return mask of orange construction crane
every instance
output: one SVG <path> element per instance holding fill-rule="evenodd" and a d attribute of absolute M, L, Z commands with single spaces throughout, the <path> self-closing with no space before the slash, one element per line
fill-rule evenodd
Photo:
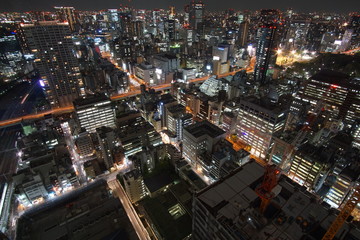
<path fill-rule="evenodd" d="M 338 215 L 325 234 L 322 239 L 323 240 L 332 240 L 335 236 L 336 234 L 350 215 L 360 201 L 360 186 L 358 186 L 354 191 L 343 207 Z"/>
<path fill-rule="evenodd" d="M 255 190 L 258 195 L 261 199 L 260 210 L 261 213 L 264 213 L 270 201 L 274 196 L 274 194 L 272 191 L 277 184 L 278 184 L 278 180 L 280 175 L 280 170 L 277 169 L 275 165 L 268 165 L 266 168 L 263 181 L 261 185 Z"/>

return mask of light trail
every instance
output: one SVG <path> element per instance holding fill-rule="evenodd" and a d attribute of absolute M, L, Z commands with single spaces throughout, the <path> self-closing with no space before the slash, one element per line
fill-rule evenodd
<path fill-rule="evenodd" d="M 39 113 L 25 115 L 21 117 L 14 118 L 6 120 L 0 121 L 0 127 L 4 127 L 12 125 L 17 124 L 24 120 L 33 120 L 41 118 L 49 114 L 54 114 L 69 113 L 74 111 L 74 107 L 72 106 L 66 106 L 68 107 L 57 108 L 43 112 Z M 117 100 L 129 97 L 132 97 L 137 95 L 140 94 L 140 90 L 135 90 L 125 93 L 117 94 L 110 97 L 111 100 Z M 165 84 L 158 85 L 156 86 L 151 87 L 156 90 L 163 90 L 167 89 L 171 87 L 171 83 L 167 83 Z M 206 76 L 204 77 L 192 79 L 187 82 L 191 83 L 195 83 L 207 80 L 210 76 Z M 230 75 L 234 75 L 237 72 L 242 70 L 244 69 L 240 69 L 235 71 L 224 74 L 217 76 L 219 78 L 225 77 Z M 248 72 L 251 72 L 252 70 L 253 69 L 249 68 L 245 70 Z"/>

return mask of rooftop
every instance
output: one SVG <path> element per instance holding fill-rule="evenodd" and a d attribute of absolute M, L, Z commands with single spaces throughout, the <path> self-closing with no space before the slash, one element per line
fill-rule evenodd
<path fill-rule="evenodd" d="M 207 121 L 201 121 L 203 122 L 198 122 L 194 124 L 188 126 L 184 128 L 184 129 L 195 137 L 197 138 L 204 135 L 207 135 L 213 138 L 215 138 L 225 133 L 224 131 L 215 125 Z"/>
<path fill-rule="evenodd" d="M 324 82 L 331 83 L 329 84 L 343 85 L 347 84 L 349 80 L 349 76 L 345 74 L 338 72 L 330 70 L 325 69 L 320 71 L 310 78 L 312 79 Z"/>
<path fill-rule="evenodd" d="M 94 95 L 91 95 L 87 96 L 84 98 L 80 98 L 76 99 L 73 103 L 75 108 L 76 108 L 88 105 L 93 104 L 104 101 L 110 101 L 110 99 L 106 96 L 103 94 L 98 94 Z"/>
<path fill-rule="evenodd" d="M 296 240 L 305 239 L 321 239 L 325 232 L 336 217 L 327 204 L 321 204 L 317 201 L 316 197 L 285 176 L 281 177 L 276 188 L 273 191 L 275 196 L 271 201 L 264 215 L 260 214 L 257 208 L 260 204 L 260 199 L 255 191 L 256 187 L 261 183 L 264 172 L 264 168 L 255 161 L 251 161 L 232 172 L 223 179 L 209 186 L 198 193 L 196 197 L 197 201 L 205 207 L 208 211 L 216 220 L 220 224 L 237 240 L 241 235 L 241 239 L 269 239 L 270 236 L 280 239 Z M 360 231 L 355 228 L 352 229 L 346 222 L 336 235 L 337 239 L 360 239 Z"/>

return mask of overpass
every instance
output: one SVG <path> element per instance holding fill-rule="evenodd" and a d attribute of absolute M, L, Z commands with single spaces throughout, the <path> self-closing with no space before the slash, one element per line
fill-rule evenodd
<path fill-rule="evenodd" d="M 49 114 L 57 114 L 70 113 L 74 111 L 74 107 L 72 106 L 66 106 L 68 107 L 56 108 L 38 113 L 30 114 L 19 117 L 14 118 L 0 121 L 0 129 L 3 128 L 16 125 L 21 123 L 22 121 L 39 119 Z M 135 96 L 140 94 L 140 90 L 137 90 L 137 89 L 132 91 L 124 93 L 113 95 L 109 98 L 113 101 L 115 101 Z M 161 91 L 165 90 L 170 89 L 171 85 L 171 83 L 165 83 L 167 84 L 163 84 L 151 87 L 157 91 Z M 209 78 L 211 76 L 204 76 L 206 77 L 197 78 L 189 80 L 189 83 L 199 83 L 203 82 Z M 239 70 L 220 75 L 218 78 L 225 77 L 230 75 L 234 75 L 234 74 L 242 69 Z M 247 71 L 249 71 L 248 68 Z"/>

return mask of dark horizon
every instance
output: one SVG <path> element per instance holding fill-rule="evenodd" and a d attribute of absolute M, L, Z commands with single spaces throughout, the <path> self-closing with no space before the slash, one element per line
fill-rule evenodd
<path fill-rule="evenodd" d="M 137 9 L 152 9 L 159 8 L 166 9 L 170 6 L 174 6 L 178 12 L 182 12 L 185 5 L 190 3 L 190 1 L 184 0 L 179 1 L 173 0 L 168 1 L 156 0 L 142 2 L 142 0 L 115 1 L 109 0 L 96 1 L 92 0 L 78 0 L 74 1 L 70 0 L 20 0 L 6 0 L 6 2 L 0 6 L 0 12 L 16 12 L 39 11 L 53 11 L 53 6 L 71 6 L 78 10 L 87 11 L 96 11 L 106 9 L 120 8 L 120 5 L 133 7 Z M 221 10 L 221 11 L 232 8 L 236 10 L 250 10 L 252 11 L 262 9 L 273 8 L 283 10 L 290 8 L 297 12 L 314 12 L 347 14 L 348 13 L 354 12 L 354 6 L 356 6 L 357 1 L 353 0 L 335 1 L 327 1 L 323 0 L 319 1 L 306 0 L 300 1 L 291 1 L 282 0 L 268 1 L 264 0 L 240 2 L 235 2 L 232 0 L 224 0 L 220 2 L 215 0 L 203 0 L 206 6 L 206 10 L 214 11 Z M 219 5 L 221 5 L 221 9 L 219 9 Z"/>

